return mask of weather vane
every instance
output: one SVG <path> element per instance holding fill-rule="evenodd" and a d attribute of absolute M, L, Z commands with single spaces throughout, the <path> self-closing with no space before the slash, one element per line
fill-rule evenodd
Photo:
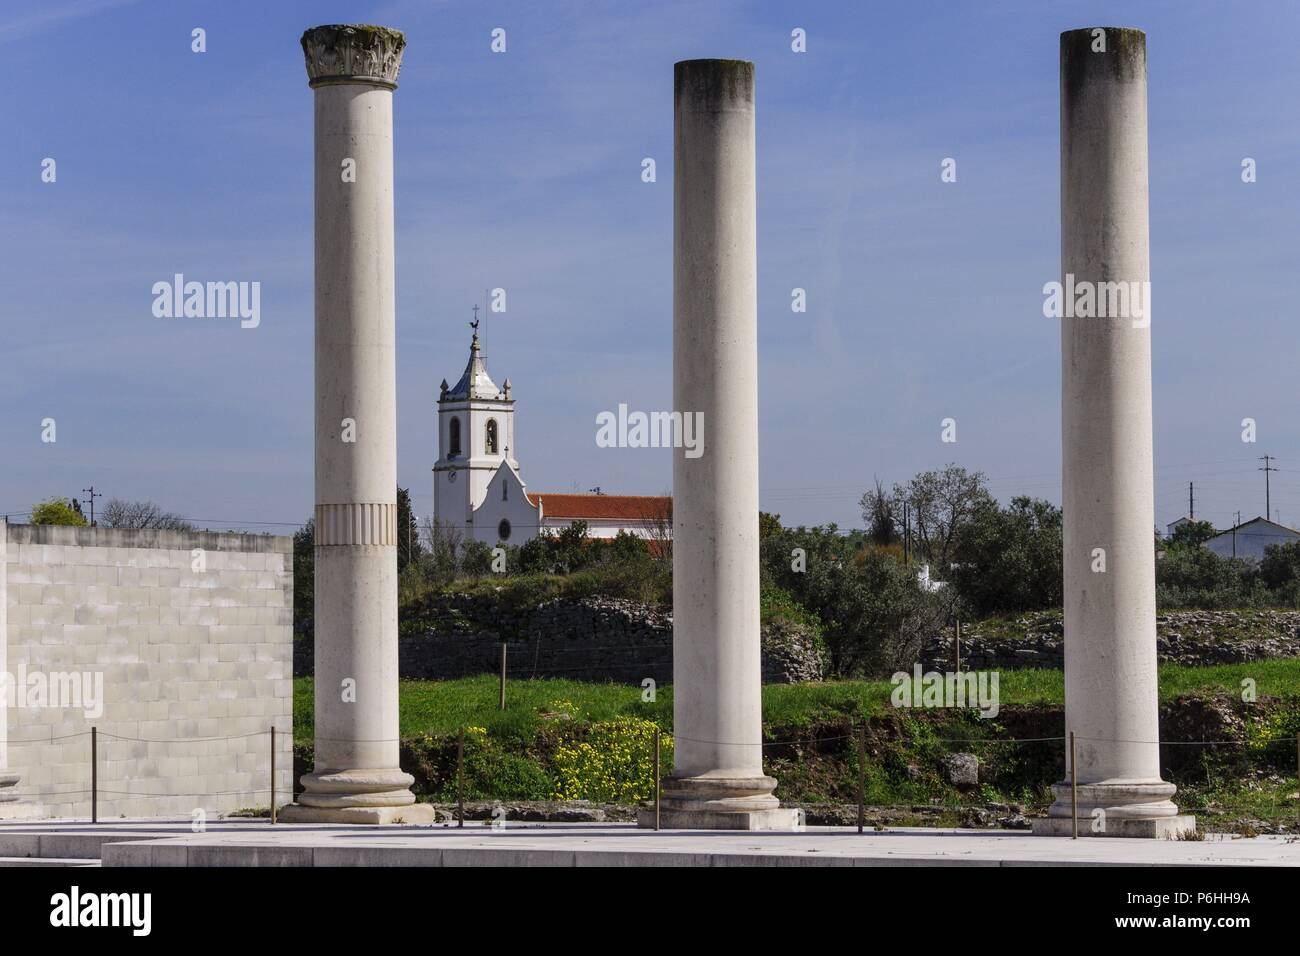
<path fill-rule="evenodd" d="M 479 308 L 476 304 L 473 308 L 473 312 L 475 317 L 473 321 L 469 323 L 476 336 L 479 325 L 477 314 Z"/>

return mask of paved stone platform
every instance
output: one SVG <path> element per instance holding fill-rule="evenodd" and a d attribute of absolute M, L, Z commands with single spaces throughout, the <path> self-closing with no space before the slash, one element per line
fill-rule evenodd
<path fill-rule="evenodd" d="M 1211 834 L 1203 843 L 1160 840 L 1089 840 L 1036 836 L 1020 831 L 901 828 L 857 834 L 854 828 L 812 827 L 800 832 L 646 831 L 629 824 L 508 824 L 499 830 L 484 826 L 382 827 L 282 824 L 253 820 L 227 820 L 210 823 L 204 833 L 193 833 L 188 822 L 147 821 L 100 824 L 53 821 L 0 824 L 0 857 L 38 857 L 87 860 L 102 859 L 103 866 L 656 866 L 671 865 L 704 866 L 1033 866 L 1037 865 L 1300 866 L 1300 839 L 1293 837 L 1236 838 Z"/>

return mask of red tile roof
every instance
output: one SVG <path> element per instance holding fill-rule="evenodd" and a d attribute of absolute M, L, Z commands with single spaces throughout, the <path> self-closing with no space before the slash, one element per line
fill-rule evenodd
<path fill-rule="evenodd" d="M 535 506 L 541 501 L 543 518 L 627 520 L 653 520 L 672 516 L 672 496 L 642 496 L 535 493 L 528 493 L 527 498 Z"/>

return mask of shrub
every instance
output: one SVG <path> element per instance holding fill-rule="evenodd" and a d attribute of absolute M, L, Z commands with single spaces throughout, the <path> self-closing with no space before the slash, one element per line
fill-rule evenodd
<path fill-rule="evenodd" d="M 86 527 L 88 523 L 82 512 L 73 508 L 68 502 L 61 499 L 51 499 L 34 506 L 31 512 L 30 521 L 32 525 L 56 525 Z"/>
<path fill-rule="evenodd" d="M 774 585 L 787 593 L 797 605 L 817 616 L 834 673 L 843 677 L 888 672 L 913 662 L 925 635 L 941 624 L 947 612 L 947 595 L 927 592 L 918 582 L 915 567 L 901 563 L 889 551 L 870 546 L 861 534 L 844 536 L 833 526 L 784 530 L 762 540 L 762 571 L 769 588 Z M 797 547 L 804 554 L 801 564 L 793 566 L 791 555 Z"/>
<path fill-rule="evenodd" d="M 1170 547 L 1161 553 L 1156 563 L 1157 602 L 1162 607 L 1176 607 L 1212 610 L 1257 606 L 1268 603 L 1267 591 L 1251 566 L 1243 560 L 1222 557 L 1206 548 L 1197 546 Z"/>
<path fill-rule="evenodd" d="M 1062 511 L 1047 501 L 1025 497 L 1015 497 L 1007 508 L 1002 508 L 993 502 L 982 503 L 963 527 L 955 551 L 955 561 L 947 576 L 956 588 L 967 613 L 979 617 L 1000 613 L 1015 613 L 1062 607 Z"/>
<path fill-rule="evenodd" d="M 653 799 L 655 722 L 633 717 L 622 717 L 582 727 L 574 724 L 556 749 L 553 759 L 557 777 L 553 798 L 565 800 L 584 800 L 628 804 Z M 661 759 L 663 767 L 672 767 L 672 737 L 664 733 L 661 737 Z"/>
<path fill-rule="evenodd" d="M 797 602 L 788 591 L 773 581 L 769 575 L 763 575 L 760 591 L 760 607 L 761 623 L 766 624 L 778 621 L 783 621 L 806 626 L 820 633 L 820 618 Z"/>
<path fill-rule="evenodd" d="M 1283 545 L 1273 545 L 1266 548 L 1264 557 L 1260 562 L 1258 570 L 1260 578 L 1267 587 L 1271 589 L 1276 603 L 1291 607 L 1300 606 L 1300 542 L 1293 542 Z"/>
<path fill-rule="evenodd" d="M 1255 719 L 1247 723 L 1247 749 L 1257 765 L 1266 766 L 1285 772 L 1294 772 L 1296 756 L 1295 752 L 1297 737 L 1300 733 L 1300 707 L 1296 706 L 1297 698 L 1291 697 L 1269 705 L 1256 714 Z"/>
<path fill-rule="evenodd" d="M 468 800 L 502 799 L 543 800 L 548 798 L 553 788 L 553 781 L 531 749 L 525 746 L 521 751 L 518 741 L 497 739 L 490 736 L 484 727 L 465 728 L 463 765 L 464 775 L 464 797 Z M 455 801 L 457 793 L 456 751 L 457 739 L 455 735 L 439 737 L 426 734 L 402 740 L 402 761 L 416 779 L 416 792 L 446 802 Z"/>

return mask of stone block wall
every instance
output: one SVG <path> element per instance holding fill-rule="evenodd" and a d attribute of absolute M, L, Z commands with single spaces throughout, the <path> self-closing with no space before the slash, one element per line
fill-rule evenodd
<path fill-rule="evenodd" d="M 280 803 L 290 802 L 292 790 L 292 538 L 278 536 L 0 524 L 5 614 L 6 671 L 11 677 L 11 695 L 23 698 L 7 708 L 8 771 L 20 775 L 14 791 L 52 816 L 89 816 L 91 726 L 98 728 L 98 809 L 101 820 L 123 817 L 188 816 L 198 807 L 210 814 L 270 805 L 271 726 L 278 729 L 276 783 Z M 50 690 L 43 702 L 32 694 L 43 681 Z M 102 680 L 102 703 L 94 707 L 94 684 Z M 83 697 L 68 696 L 80 684 Z"/>

